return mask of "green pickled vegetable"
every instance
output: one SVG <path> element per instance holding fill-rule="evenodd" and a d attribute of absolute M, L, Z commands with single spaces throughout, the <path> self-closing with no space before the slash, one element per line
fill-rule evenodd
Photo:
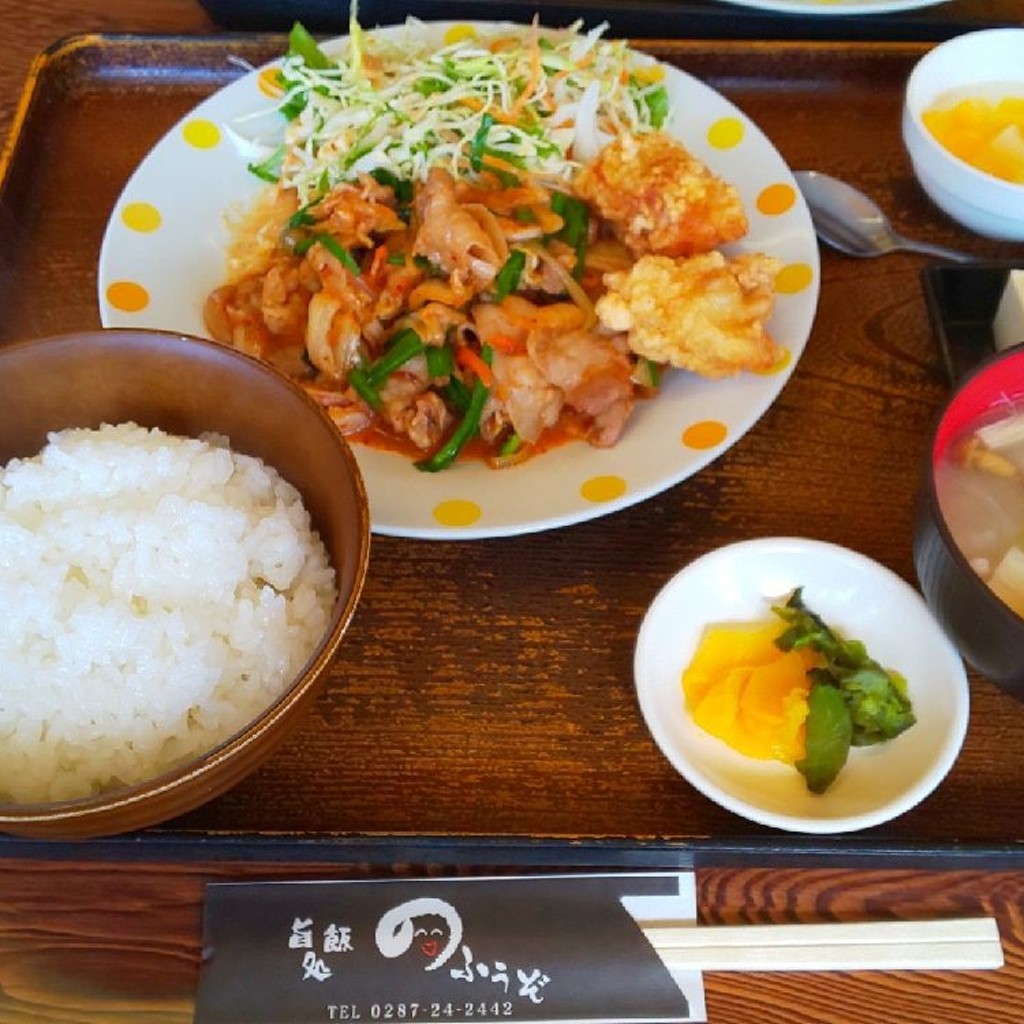
<path fill-rule="evenodd" d="M 820 795 L 830 786 L 846 763 L 851 743 L 853 727 L 849 709 L 843 696 L 837 688 L 827 682 L 815 681 L 808 694 L 808 715 L 806 721 L 805 757 L 796 763 L 797 770 L 804 776 L 808 789 Z"/>
<path fill-rule="evenodd" d="M 812 685 L 807 723 L 808 770 L 798 765 L 813 792 L 821 792 L 835 779 L 835 773 L 830 776 L 826 766 L 835 765 L 836 774 L 844 763 L 850 747 L 874 745 L 894 738 L 912 726 L 916 720 L 903 676 L 885 669 L 871 657 L 861 641 L 841 637 L 802 601 L 802 588 L 796 588 L 784 606 L 774 606 L 773 611 L 789 625 L 775 643 L 783 651 L 811 648 L 824 658 L 825 665 L 811 670 Z M 837 700 L 843 704 L 848 727 L 840 728 Z M 825 696 L 815 693 L 823 688 L 833 692 Z"/>
<path fill-rule="evenodd" d="M 888 673 L 881 669 L 866 667 L 843 677 L 843 690 L 850 707 L 854 727 L 852 743 L 856 746 L 866 746 L 885 741 L 898 735 L 915 723 L 915 718 L 909 699 L 906 695 L 902 678 L 894 673 Z"/>

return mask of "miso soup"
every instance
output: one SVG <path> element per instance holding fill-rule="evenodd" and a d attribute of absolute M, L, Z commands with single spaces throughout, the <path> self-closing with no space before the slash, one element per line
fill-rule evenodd
<path fill-rule="evenodd" d="M 1020 615 L 1024 617 L 1024 411 L 1024 407 L 992 412 L 965 431 L 950 445 L 936 468 L 936 489 L 940 508 L 954 541 L 974 569 L 1000 599 Z"/>

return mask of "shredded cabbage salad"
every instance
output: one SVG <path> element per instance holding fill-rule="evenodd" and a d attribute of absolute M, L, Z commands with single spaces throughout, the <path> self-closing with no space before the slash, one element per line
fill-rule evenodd
<path fill-rule="evenodd" d="M 458 177 L 470 176 L 484 167 L 511 180 L 521 173 L 565 183 L 611 138 L 623 131 L 640 134 L 662 128 L 671 114 L 663 67 L 619 41 L 603 40 L 605 23 L 583 34 L 580 22 L 564 30 L 542 30 L 536 25 L 511 28 L 452 25 L 440 40 L 431 26 L 410 18 L 400 31 L 363 31 L 353 17 L 349 36 L 337 54 L 326 54 L 300 24 L 294 26 L 277 81 L 283 92 L 277 107 L 287 120 L 284 142 L 266 159 L 249 167 L 258 176 L 295 190 L 302 204 L 313 202 L 336 185 L 368 172 L 402 181 L 422 181 L 431 167 L 442 166 Z"/>

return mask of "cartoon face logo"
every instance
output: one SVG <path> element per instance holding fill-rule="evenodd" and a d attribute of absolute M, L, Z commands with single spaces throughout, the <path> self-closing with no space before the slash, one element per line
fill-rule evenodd
<path fill-rule="evenodd" d="M 399 905 L 386 912 L 378 922 L 375 938 L 378 950 L 385 957 L 394 958 L 402 955 L 415 946 L 428 962 L 424 970 L 434 970 L 443 965 L 452 955 L 462 938 L 462 922 L 454 908 L 446 902 L 435 898 L 418 898 Z"/>
<path fill-rule="evenodd" d="M 431 919 L 421 919 L 421 923 L 414 928 L 413 939 L 423 956 L 429 960 L 434 960 L 445 946 L 449 932 L 445 922 L 440 917 Z"/>

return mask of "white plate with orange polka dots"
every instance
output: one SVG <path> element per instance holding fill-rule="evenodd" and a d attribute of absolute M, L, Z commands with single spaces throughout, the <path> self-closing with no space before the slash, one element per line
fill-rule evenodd
<path fill-rule="evenodd" d="M 665 81 L 676 111 L 667 127 L 701 160 L 740 190 L 751 223 L 748 235 L 731 251 L 761 251 L 779 258 L 784 266 L 777 280 L 778 301 L 769 328 L 786 355 L 774 371 L 710 382 L 679 370 L 666 375 L 658 397 L 639 404 L 617 445 L 604 450 L 573 442 L 506 470 L 496 471 L 470 459 L 438 474 L 418 473 L 405 456 L 355 444 L 355 452 L 368 490 L 373 531 L 385 535 L 451 540 L 509 536 L 568 526 L 626 509 L 687 479 L 739 441 L 773 403 L 793 371 L 811 332 L 819 290 L 819 251 L 810 217 L 788 166 L 757 126 L 720 94 L 678 69 L 667 67 Z M 207 337 L 202 311 L 206 295 L 223 281 L 230 236 L 229 219 L 242 213 L 266 186 L 246 169 L 251 157 L 241 139 L 263 126 L 280 125 L 273 98 L 260 88 L 265 69 L 255 69 L 211 96 L 173 126 L 137 168 L 114 206 L 103 241 L 97 277 L 101 320 L 106 327 L 147 327 Z M 432 22 L 423 29 L 442 36 L 452 25 Z M 512 26 L 478 25 L 481 32 Z"/>

